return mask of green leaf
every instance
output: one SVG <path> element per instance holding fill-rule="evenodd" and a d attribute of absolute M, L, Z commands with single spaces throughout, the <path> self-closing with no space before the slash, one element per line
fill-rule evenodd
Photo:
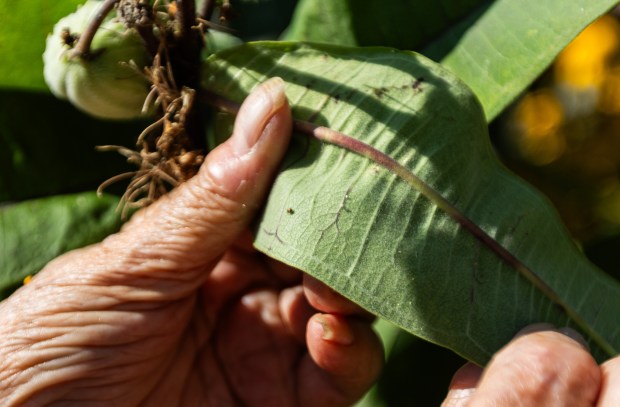
<path fill-rule="evenodd" d="M 230 26 L 237 31 L 238 35 L 246 40 L 255 39 L 276 39 L 288 25 L 298 0 L 231 0 L 234 17 L 230 22 Z"/>
<path fill-rule="evenodd" d="M 325 42 L 346 45 L 381 45 L 418 51 L 432 59 L 440 62 L 468 84 L 481 101 L 488 121 L 492 120 L 534 80 L 542 73 L 562 49 L 590 23 L 617 4 L 617 0 L 549 0 L 545 1 L 535 0 L 464 0 L 453 2 L 426 0 L 406 0 L 389 3 L 366 0 L 301 0 L 287 35 L 288 39 Z"/>
<path fill-rule="evenodd" d="M 570 325 L 582 332 L 599 361 L 615 354 L 620 347 L 620 332 L 615 316 L 620 308 L 620 286 L 597 269 L 578 251 L 548 201 L 500 165 L 489 142 L 483 111 L 468 88 L 442 67 L 414 53 L 382 48 L 362 49 L 288 43 L 257 43 L 214 55 L 206 63 L 205 87 L 238 102 L 256 85 L 271 76 L 284 77 L 296 119 L 326 126 L 351 137 L 323 129 L 314 130 L 315 138 L 297 134 L 283 168 L 274 185 L 258 228 L 255 247 L 271 256 L 306 271 L 370 311 L 427 340 L 449 347 L 469 359 L 482 364 L 520 329 L 529 323 L 546 321 L 559 326 Z M 308 123 L 296 128 L 312 129 Z"/>
<path fill-rule="evenodd" d="M 55 1 L 41 0 L 15 1 L 9 0 L 0 0 L 0 9 L 3 15 L 0 27 L 0 55 L 2 55 L 2 64 L 0 64 L 0 87 L 17 88 L 36 90 L 46 90 L 47 88 L 43 79 L 43 67 L 42 56 L 45 46 L 45 39 L 52 29 L 57 20 L 75 10 L 77 5 L 82 3 L 86 0 L 59 0 Z"/>
<path fill-rule="evenodd" d="M 105 195 L 99 199 L 93 192 L 27 201 L 13 205 L 0 206 L 0 300 L 4 299 L 18 287 L 26 276 L 35 274 L 43 268 L 46 263 L 67 251 L 100 241 L 106 236 L 118 230 L 121 224 L 119 215 L 115 210 L 119 198 Z"/>
<path fill-rule="evenodd" d="M 291 23 L 282 37 L 283 40 L 298 41 L 307 41 L 336 44 L 341 45 L 354 46 L 359 44 L 353 24 L 354 19 L 349 1 L 343 0 L 326 0 L 324 1 L 300 0 L 294 13 Z"/>
<path fill-rule="evenodd" d="M 589 24 L 617 4 L 617 0 L 570 0 L 520 0 L 497 0 L 474 21 L 467 21 L 472 24 L 461 34 L 462 27 L 457 27 L 448 32 L 446 36 L 422 51 L 433 57 L 434 52 L 450 49 L 441 59 L 442 64 L 450 69 L 468 84 L 483 104 L 487 120 L 490 121 L 500 113 L 546 69 L 557 55 Z"/>
<path fill-rule="evenodd" d="M 320 42 L 342 45 L 377 46 L 388 46 L 396 48 L 413 50 L 422 48 L 429 42 L 441 37 L 447 30 L 476 11 L 482 5 L 490 0 L 461 0 L 455 1 L 415 0 L 382 1 L 370 0 L 301 0 L 299 3 L 285 37 L 289 40 Z"/>
<path fill-rule="evenodd" d="M 95 151 L 97 145 L 113 144 L 130 145 L 145 126 L 145 122 L 105 122 L 94 119 L 78 111 L 68 103 L 59 101 L 49 94 L 11 90 L 0 91 L 0 201 L 14 201 L 59 193 L 93 190 L 106 179 L 123 172 L 134 169 L 126 163 L 125 158 L 117 154 Z"/>

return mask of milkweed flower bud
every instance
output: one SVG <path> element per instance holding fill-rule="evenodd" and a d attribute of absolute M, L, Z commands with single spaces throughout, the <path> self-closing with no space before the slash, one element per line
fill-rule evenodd
<path fill-rule="evenodd" d="M 106 119 L 131 119 L 141 116 L 143 104 L 149 90 L 148 82 L 135 67 L 141 68 L 147 64 L 149 56 L 137 32 L 127 28 L 111 14 L 101 25 L 94 37 L 88 55 L 77 55 L 72 51 L 75 44 L 101 6 L 103 2 L 89 0 L 73 13 L 63 18 L 56 24 L 52 33 L 48 36 L 43 56 L 45 81 L 54 95 L 59 98 L 68 100 L 79 109 L 95 117 Z"/>

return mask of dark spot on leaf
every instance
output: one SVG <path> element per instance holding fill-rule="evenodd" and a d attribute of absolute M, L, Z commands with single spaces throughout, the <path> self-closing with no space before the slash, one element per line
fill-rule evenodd
<path fill-rule="evenodd" d="M 382 98 L 388 90 L 387 88 L 383 87 L 379 88 L 373 88 L 373 92 L 378 98 Z"/>
<path fill-rule="evenodd" d="M 316 81 L 317 80 L 313 79 L 311 80 L 306 84 L 305 85 L 306 88 L 310 90 L 311 89 L 313 88 L 316 82 Z"/>
<path fill-rule="evenodd" d="M 319 115 L 320 111 L 315 111 L 308 117 L 307 121 L 312 122 L 316 121 L 315 120 Z"/>
<path fill-rule="evenodd" d="M 422 92 L 421 84 L 426 80 L 422 77 L 420 77 L 413 82 L 411 86 L 413 90 Z"/>
<path fill-rule="evenodd" d="M 290 208 L 287 208 L 286 212 L 291 215 L 295 213 L 295 212 L 292 208 L 288 207 Z"/>

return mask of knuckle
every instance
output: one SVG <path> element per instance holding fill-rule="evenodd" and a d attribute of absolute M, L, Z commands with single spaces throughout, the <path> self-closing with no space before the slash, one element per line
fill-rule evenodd
<path fill-rule="evenodd" d="M 524 391 L 521 396 L 536 403 L 552 403 L 547 405 L 555 405 L 552 400 L 571 400 L 575 402 L 591 402 L 595 399 L 600 380 L 600 371 L 595 361 L 587 351 L 567 337 L 556 332 L 547 331 L 530 334 L 518 339 L 498 355 L 500 364 L 514 367 L 513 384 Z"/>

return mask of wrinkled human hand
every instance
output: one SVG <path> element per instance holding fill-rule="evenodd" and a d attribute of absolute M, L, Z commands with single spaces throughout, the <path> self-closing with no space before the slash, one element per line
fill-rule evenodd
<path fill-rule="evenodd" d="M 464 365 L 454 376 L 446 399 L 441 407 L 519 406 L 528 407 L 615 407 L 620 406 L 620 358 L 616 357 L 599 366 L 587 350 L 581 337 L 575 332 L 566 328 L 557 330 L 547 324 L 535 324 L 522 331 L 507 345 L 496 354 L 485 369 L 479 367 L 471 363 Z"/>
<path fill-rule="evenodd" d="M 252 249 L 247 225 L 261 205 L 289 141 L 292 120 L 281 79 L 271 79 L 259 87 L 245 101 L 238 116 L 231 139 L 212 151 L 196 176 L 133 217 L 120 232 L 95 245 L 68 253 L 51 262 L 29 283 L 0 304 L 0 397 L 4 405 L 123 406 L 145 405 L 168 406 L 346 406 L 362 396 L 377 376 L 383 361 L 381 345 L 372 329 L 369 315 L 322 284 L 296 270 L 262 256 Z"/>

